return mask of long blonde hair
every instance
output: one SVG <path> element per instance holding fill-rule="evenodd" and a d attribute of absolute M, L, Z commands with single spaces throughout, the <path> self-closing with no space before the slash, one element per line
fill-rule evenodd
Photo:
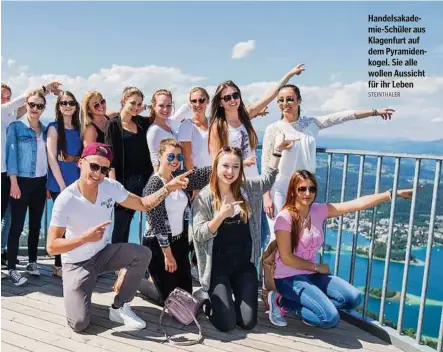
<path fill-rule="evenodd" d="M 89 108 L 89 103 L 90 99 L 94 97 L 98 97 L 103 100 L 103 96 L 100 92 L 96 91 L 88 91 L 84 96 L 82 100 L 81 107 L 81 134 L 82 138 L 83 138 L 86 128 L 93 123 L 93 119 L 90 113 Z"/>
<path fill-rule="evenodd" d="M 165 95 L 170 97 L 172 104 L 172 94 L 169 90 L 165 89 L 157 89 L 152 96 L 151 101 L 149 118 L 151 123 L 153 123 L 155 119 L 155 112 L 153 108 L 156 106 L 156 97 L 160 95 Z"/>
<path fill-rule="evenodd" d="M 214 207 L 216 211 L 219 211 L 223 202 L 218 185 L 218 181 L 217 170 L 220 158 L 224 155 L 230 154 L 234 155 L 238 157 L 240 162 L 240 171 L 239 176 L 230 186 L 233 196 L 235 201 L 243 201 L 239 204 L 240 208 L 240 216 L 242 220 L 246 223 L 248 219 L 248 214 L 250 210 L 247 203 L 244 198 L 241 191 L 241 187 L 243 180 L 244 175 L 243 166 L 242 154 L 240 148 L 225 146 L 218 152 L 213 162 L 212 167 L 212 171 L 210 179 L 209 184 L 210 189 L 214 196 Z"/>

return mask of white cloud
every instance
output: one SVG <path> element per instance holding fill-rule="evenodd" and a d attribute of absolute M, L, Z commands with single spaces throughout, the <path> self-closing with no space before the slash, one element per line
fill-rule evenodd
<path fill-rule="evenodd" d="M 232 59 L 239 59 L 247 56 L 251 51 L 255 49 L 255 41 L 253 40 L 249 40 L 246 42 L 240 42 L 234 45 L 233 49 L 232 50 Z"/>
<path fill-rule="evenodd" d="M 359 136 L 366 138 L 404 138 L 418 140 L 430 140 L 442 138 L 441 130 L 434 125 L 443 123 L 443 107 L 440 100 L 443 95 L 443 75 L 414 80 L 414 89 L 401 89 L 401 98 L 368 98 L 367 81 L 344 83 L 333 82 L 320 85 L 300 85 L 303 102 L 301 106 L 302 114 L 309 116 L 318 116 L 349 109 L 365 109 L 393 107 L 396 111 L 391 121 L 384 121 L 380 118 L 370 118 L 360 121 L 350 122 L 322 131 L 322 135 Z M 145 102 L 148 103 L 153 92 L 160 88 L 169 88 L 173 93 L 176 108 L 187 101 L 189 89 L 196 85 L 202 85 L 212 96 L 218 82 L 213 82 L 204 77 L 183 71 L 177 67 L 149 66 L 138 67 L 113 65 L 112 67 L 104 68 L 86 77 L 53 74 L 31 75 L 32 67 L 25 72 L 17 70 L 21 63 L 15 63 L 13 68 L 9 68 L 7 63 L 12 60 L 4 58 L 2 68 L 2 81 L 10 85 L 15 96 L 29 88 L 36 87 L 52 80 L 59 80 L 65 89 L 71 90 L 80 101 L 87 90 L 99 90 L 108 99 L 108 109 L 114 110 L 119 108 L 120 95 L 124 86 L 133 85 L 139 87 L 145 94 Z M 268 91 L 275 86 L 276 82 L 252 82 L 241 87 L 246 104 L 256 102 Z M 271 123 L 278 120 L 280 116 L 276 102 L 272 101 L 269 106 L 270 113 L 267 117 L 254 119 L 252 124 L 261 132 Z M 54 119 L 53 110 L 54 98 L 49 98 L 49 108 L 45 111 L 45 121 Z"/>

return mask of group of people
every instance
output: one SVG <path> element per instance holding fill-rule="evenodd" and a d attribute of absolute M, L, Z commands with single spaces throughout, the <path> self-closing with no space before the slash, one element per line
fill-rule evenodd
<path fill-rule="evenodd" d="M 320 130 L 348 121 L 374 116 L 390 119 L 394 109 L 351 110 L 319 117 L 308 117 L 301 114 L 301 91 L 288 81 L 305 70 L 302 63 L 289 71 L 270 92 L 257 102 L 245 106 L 240 89 L 233 81 L 225 81 L 218 86 L 212 98 L 203 87 L 194 87 L 189 94 L 189 102 L 174 113 L 172 93 L 166 89 L 156 90 L 148 105 L 144 104 L 144 95 L 137 87 L 126 87 L 122 93 L 120 110 L 109 113 L 105 98 L 97 91 L 87 92 L 80 104 L 72 93 L 63 90 L 57 81 L 31 91 L 11 101 L 11 89 L 2 83 L 2 221 L 10 210 L 10 230 L 7 239 L 7 275 L 14 285 L 23 285 L 27 279 L 16 270 L 19 239 L 29 210 L 28 252 L 29 260 L 25 270 L 31 275 L 38 275 L 37 250 L 45 198 L 49 195 L 54 201 L 47 241 L 47 252 L 55 257 L 54 275 L 62 277 L 67 320 L 70 327 L 77 332 L 85 330 L 90 322 L 91 296 L 95 281 L 101 273 L 125 269 L 123 279 L 109 312 L 109 319 L 140 330 L 147 325 L 131 309 L 130 304 L 147 269 L 163 301 L 177 287 L 192 293 L 192 268 L 198 271 L 198 280 L 206 298 L 205 313 L 216 328 L 227 332 L 238 326 L 251 330 L 257 322 L 260 259 L 267 242 L 276 241 L 278 250 L 275 255 L 274 290 L 267 295 L 270 322 L 279 326 L 286 325 L 285 314 L 292 312 L 308 324 L 325 328 L 334 327 L 339 319 L 337 308 L 354 308 L 360 303 L 360 292 L 344 280 L 330 274 L 328 264 L 316 264 L 316 253 L 324 243 L 323 223 L 328 218 L 372 207 L 395 196 L 411 198 L 412 190 L 388 191 L 337 204 L 315 203 L 318 187 L 315 174 L 316 139 Z M 269 125 L 265 131 L 260 172 L 257 163 L 258 137 L 251 123 L 251 118 L 267 115 L 267 107 L 275 98 L 282 115 L 280 120 Z M 146 231 L 141 244 L 128 243 L 131 222 L 135 211 L 146 212 Z M 46 127 L 40 120 L 49 92 L 57 95 L 54 121 Z M 262 224 L 269 227 L 270 239 L 262 239 Z M 2 230 L 2 251 L 6 246 L 6 236 Z M 205 115 L 210 104 L 210 117 Z M 149 116 L 140 115 L 146 110 Z"/>

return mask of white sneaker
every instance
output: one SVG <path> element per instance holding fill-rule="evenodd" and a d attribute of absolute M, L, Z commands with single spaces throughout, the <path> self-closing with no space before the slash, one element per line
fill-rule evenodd
<path fill-rule="evenodd" d="M 34 262 L 32 263 L 28 263 L 28 265 L 26 267 L 26 272 L 33 276 L 40 276 L 40 272 L 38 266 L 37 267 L 37 263 Z"/>
<path fill-rule="evenodd" d="M 134 313 L 129 304 L 130 303 L 125 303 L 122 308 L 114 309 L 111 305 L 109 313 L 109 318 L 111 321 L 123 324 L 128 327 L 136 329 L 144 329 L 146 326 L 146 322 L 141 319 Z"/>

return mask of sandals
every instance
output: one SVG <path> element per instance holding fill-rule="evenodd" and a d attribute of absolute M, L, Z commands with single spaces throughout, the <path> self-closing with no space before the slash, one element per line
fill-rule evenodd
<path fill-rule="evenodd" d="M 62 278 L 62 267 L 58 267 L 54 266 L 52 270 L 52 274 L 53 276 Z"/>

